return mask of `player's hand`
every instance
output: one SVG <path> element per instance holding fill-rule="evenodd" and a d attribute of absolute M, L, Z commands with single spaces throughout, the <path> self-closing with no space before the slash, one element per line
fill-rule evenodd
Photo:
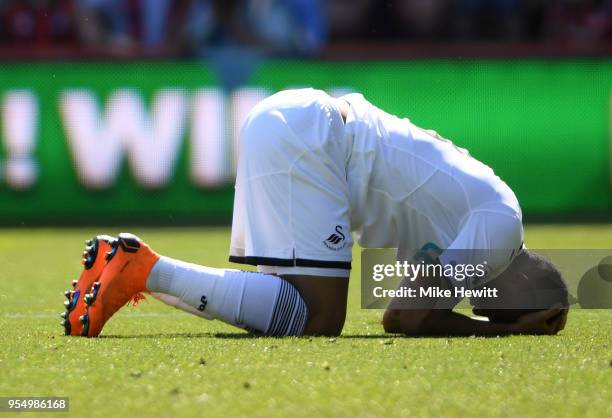
<path fill-rule="evenodd" d="M 567 320 L 568 309 L 561 306 L 557 306 L 547 310 L 538 311 L 521 316 L 512 325 L 513 333 L 521 334 L 540 335 L 552 335 L 556 334 L 564 328 Z"/>

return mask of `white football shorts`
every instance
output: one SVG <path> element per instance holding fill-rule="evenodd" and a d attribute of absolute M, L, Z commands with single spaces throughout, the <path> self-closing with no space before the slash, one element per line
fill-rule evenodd
<path fill-rule="evenodd" d="M 231 239 L 230 261 L 257 265 L 260 271 L 267 273 L 346 277 L 350 274 L 352 241 L 349 214 L 350 210 L 346 174 L 346 162 L 349 155 L 348 142 L 344 140 L 344 124 L 340 113 L 325 93 L 279 92 L 256 105 L 249 115 L 241 131 Z"/>

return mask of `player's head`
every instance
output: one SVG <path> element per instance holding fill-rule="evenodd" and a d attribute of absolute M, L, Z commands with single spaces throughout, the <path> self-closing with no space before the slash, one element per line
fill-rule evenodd
<path fill-rule="evenodd" d="M 480 298 L 471 300 L 475 314 L 486 316 L 492 321 L 507 322 L 512 322 L 518 317 L 527 313 L 549 308 L 558 305 L 569 306 L 567 286 L 559 270 L 549 261 L 531 251 L 524 249 L 504 272 L 494 279 L 486 283 L 486 286 L 498 289 L 498 298 Z"/>

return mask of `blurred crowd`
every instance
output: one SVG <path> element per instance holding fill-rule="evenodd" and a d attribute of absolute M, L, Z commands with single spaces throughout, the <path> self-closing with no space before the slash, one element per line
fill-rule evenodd
<path fill-rule="evenodd" d="M 174 56 L 203 56 L 210 48 L 234 44 L 258 48 L 267 53 L 286 55 L 315 55 L 329 43 L 375 41 L 468 42 L 566 42 L 586 45 L 606 42 L 612 39 L 612 0 L 0 0 L 0 46 L 27 48 L 71 47 L 89 51 L 108 51 L 131 54 L 158 54 Z"/>

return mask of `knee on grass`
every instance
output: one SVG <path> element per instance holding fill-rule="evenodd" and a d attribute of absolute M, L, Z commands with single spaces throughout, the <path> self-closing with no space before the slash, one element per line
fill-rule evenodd
<path fill-rule="evenodd" d="M 334 313 L 330 314 L 324 313 L 316 313 L 316 314 L 309 316 L 306 327 L 304 331 L 304 335 L 313 336 L 338 336 L 341 334 L 345 320 L 345 314 L 339 313 Z"/>

